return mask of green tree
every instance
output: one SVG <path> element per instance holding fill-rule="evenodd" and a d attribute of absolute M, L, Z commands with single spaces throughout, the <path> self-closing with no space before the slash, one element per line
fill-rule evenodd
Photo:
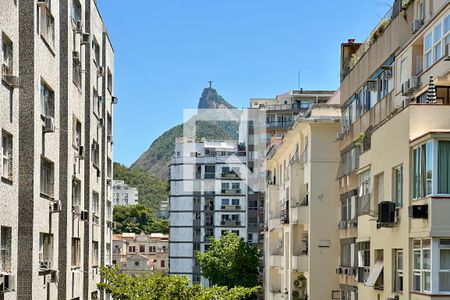
<path fill-rule="evenodd" d="M 240 300 L 256 293 L 258 288 L 248 288 L 238 287 L 230 289 L 223 287 L 216 286 L 209 288 L 204 288 L 197 285 L 191 286 L 187 277 L 169 276 L 157 273 L 140 276 L 139 277 L 120 273 L 118 268 L 107 268 L 103 267 L 99 270 L 103 281 L 98 284 L 99 289 L 107 291 L 114 299 L 127 300 L 226 300 Z"/>
<path fill-rule="evenodd" d="M 196 257 L 201 267 L 203 274 L 212 284 L 221 286 L 234 287 L 242 286 L 243 287 L 254 287 L 258 285 L 258 264 L 261 254 L 258 248 L 254 245 L 247 243 L 234 233 L 227 233 L 219 239 L 212 238 L 210 248 L 205 253 L 197 252 Z"/>
<path fill-rule="evenodd" d="M 115 233 L 130 232 L 139 233 L 143 230 L 146 234 L 155 233 L 169 233 L 169 222 L 166 220 L 159 219 L 154 215 L 154 211 L 149 208 L 142 205 L 132 205 L 124 206 L 118 205 L 114 207 L 113 215 L 113 219 L 116 224 L 116 228 L 114 231 Z"/>

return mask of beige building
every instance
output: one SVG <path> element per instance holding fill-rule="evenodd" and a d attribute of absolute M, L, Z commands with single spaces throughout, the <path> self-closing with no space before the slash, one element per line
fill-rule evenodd
<path fill-rule="evenodd" d="M 335 265 L 339 250 L 339 239 L 336 233 L 336 218 L 338 214 L 338 204 L 335 199 L 339 189 L 334 182 L 339 162 L 338 144 L 334 141 L 338 130 L 341 112 L 338 104 L 313 104 L 306 114 L 297 118 L 292 128 L 285 134 L 280 143 L 271 146 L 267 158 L 268 182 L 266 198 L 266 215 L 268 220 L 265 237 L 265 299 L 307 299 L 329 299 L 333 291 L 339 291 L 338 279 L 335 273 Z"/>
<path fill-rule="evenodd" d="M 158 233 L 153 233 L 149 235 L 142 232 L 140 234 L 130 233 L 115 234 L 113 237 L 113 258 L 112 263 L 120 267 L 121 272 L 128 274 L 132 274 L 137 275 L 145 273 L 151 273 L 155 272 L 168 273 L 168 261 L 169 255 L 168 251 L 169 247 L 169 235 Z"/>
<path fill-rule="evenodd" d="M 431 299 L 450 299 L 450 163 L 450 62 L 450 4 L 448 0 L 409 1 L 395 1 L 394 6 L 365 42 L 360 44 L 350 41 L 342 45 L 341 78 L 342 127 L 338 136 L 341 161 L 338 176 L 340 207 L 339 234 L 341 246 L 340 262 L 336 271 L 339 278 L 342 299 L 410 299 L 414 300 Z M 434 76 L 435 93 L 430 90 L 430 76 Z"/>
<path fill-rule="evenodd" d="M 1 143 L 0 184 L 1 205 L 0 214 L 0 299 L 103 299 L 108 296 L 96 289 L 100 281 L 99 266 L 111 264 L 112 190 L 110 183 L 112 172 L 112 104 L 118 100 L 113 96 L 114 53 L 102 20 L 94 0 L 16 0 L 2 1 L 0 10 L 1 54 L 0 116 Z"/>

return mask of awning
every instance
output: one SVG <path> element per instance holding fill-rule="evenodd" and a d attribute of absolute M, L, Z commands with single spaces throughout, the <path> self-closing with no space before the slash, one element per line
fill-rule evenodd
<path fill-rule="evenodd" d="M 382 260 L 377 260 L 374 265 L 371 271 L 370 272 L 366 282 L 365 285 L 369 287 L 374 287 L 375 284 L 381 273 L 383 269 L 384 265 Z"/>

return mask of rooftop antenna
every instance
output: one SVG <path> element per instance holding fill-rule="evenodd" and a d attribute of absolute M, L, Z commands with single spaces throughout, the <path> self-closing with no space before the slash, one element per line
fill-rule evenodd
<path fill-rule="evenodd" d="M 300 90 L 301 86 L 301 73 L 299 68 L 298 70 L 298 90 Z"/>
<path fill-rule="evenodd" d="M 209 88 L 212 88 L 212 83 L 215 81 L 210 80 L 208 81 L 209 85 Z"/>

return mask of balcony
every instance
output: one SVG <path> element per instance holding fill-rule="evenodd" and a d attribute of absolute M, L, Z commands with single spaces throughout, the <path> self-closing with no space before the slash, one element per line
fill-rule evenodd
<path fill-rule="evenodd" d="M 292 256 L 292 271 L 295 272 L 308 272 L 309 270 L 309 259 L 308 255 L 296 255 Z"/>
<path fill-rule="evenodd" d="M 268 225 L 268 230 L 271 231 L 276 230 L 280 230 L 282 228 L 281 225 L 281 220 L 278 218 L 273 218 L 269 220 Z"/>
<path fill-rule="evenodd" d="M 222 194 L 229 195 L 236 195 L 241 193 L 241 189 L 222 189 L 221 192 Z"/>
<path fill-rule="evenodd" d="M 267 124 L 267 128 L 270 129 L 288 129 L 293 126 L 294 122 L 293 121 L 289 121 L 279 122 L 275 121 L 273 122 L 268 122 Z"/>
<path fill-rule="evenodd" d="M 275 255 L 270 255 L 269 260 L 269 267 L 272 268 L 282 268 L 282 260 L 283 256 L 280 254 L 273 254 Z"/>
<path fill-rule="evenodd" d="M 239 175 L 236 173 L 232 171 L 229 172 L 221 173 L 220 177 L 223 179 L 240 179 Z"/>
<path fill-rule="evenodd" d="M 299 207 L 292 208 L 292 223 L 295 224 L 308 224 L 309 220 L 309 207 L 307 206 L 297 206 Z"/>
<path fill-rule="evenodd" d="M 241 221 L 239 220 L 222 220 L 221 222 L 221 226 L 241 226 Z"/>
<path fill-rule="evenodd" d="M 234 211 L 238 211 L 242 210 L 242 209 L 240 205 L 223 205 L 222 207 L 221 205 L 221 210 Z"/>

